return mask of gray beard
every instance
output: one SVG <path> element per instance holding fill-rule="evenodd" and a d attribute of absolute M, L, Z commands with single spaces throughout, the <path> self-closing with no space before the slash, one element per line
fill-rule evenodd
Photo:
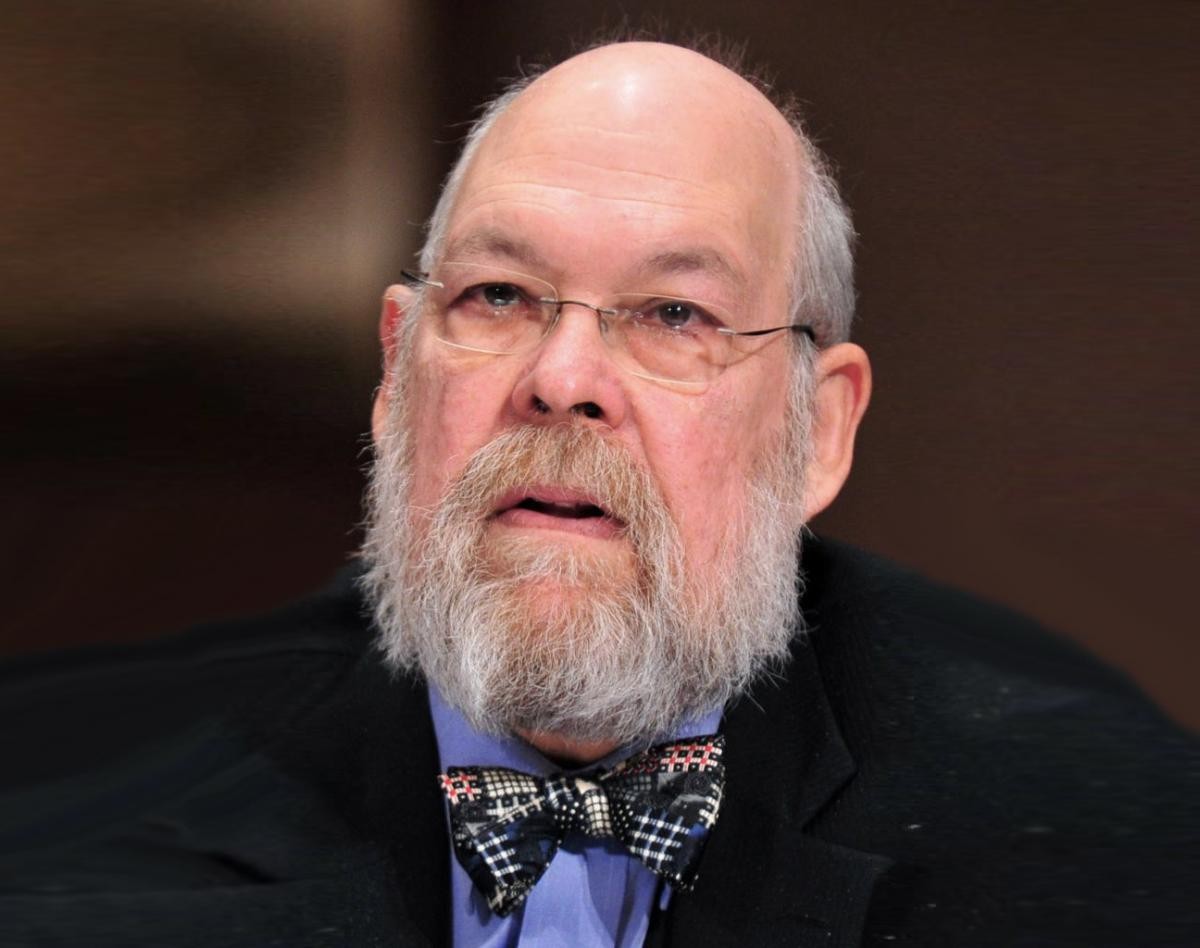
<path fill-rule="evenodd" d="M 760 676 L 782 665 L 799 622 L 797 515 L 809 432 L 797 404 L 791 406 L 787 438 L 753 474 L 742 514 L 726 524 L 718 558 L 725 566 L 718 574 L 700 577 L 689 572 L 679 532 L 653 482 L 620 445 L 585 426 L 524 427 L 507 431 L 476 453 L 433 513 L 424 518 L 409 505 L 411 454 L 400 398 L 395 399 L 387 432 L 379 441 L 369 489 L 363 587 L 376 615 L 381 648 L 392 667 L 424 675 L 476 730 L 501 736 L 521 731 L 554 734 L 573 741 L 635 742 L 669 737 L 682 724 L 724 705 Z M 551 484 L 583 491 L 623 522 L 632 563 L 618 569 L 607 559 L 522 538 L 501 541 L 487 531 L 491 505 L 504 491 L 534 484 Z"/>

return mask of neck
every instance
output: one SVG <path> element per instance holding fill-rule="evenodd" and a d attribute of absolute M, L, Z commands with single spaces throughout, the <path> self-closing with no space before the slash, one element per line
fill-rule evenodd
<path fill-rule="evenodd" d="M 551 733 L 524 731 L 518 731 L 519 736 L 549 759 L 560 765 L 573 766 L 585 765 L 597 761 L 610 753 L 619 746 L 619 742 L 607 741 L 575 741 Z"/>

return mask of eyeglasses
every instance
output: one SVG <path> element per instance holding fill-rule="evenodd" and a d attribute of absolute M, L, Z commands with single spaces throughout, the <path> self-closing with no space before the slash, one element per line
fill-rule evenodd
<path fill-rule="evenodd" d="M 723 308 L 695 300 L 645 293 L 623 293 L 612 297 L 612 306 L 597 306 L 581 300 L 561 300 L 551 283 L 501 266 L 469 263 L 444 263 L 438 267 L 437 278 L 407 269 L 400 272 L 410 286 L 427 288 L 437 337 L 450 347 L 494 355 L 509 355 L 535 348 L 556 326 L 565 306 L 583 306 L 597 315 L 601 335 L 619 365 L 638 377 L 697 385 L 713 381 L 725 368 L 753 353 L 755 338 L 788 329 L 817 341 L 810 325 L 773 326 L 769 329 L 731 330 L 732 319 Z"/>
<path fill-rule="evenodd" d="M 616 295 L 609 307 L 560 298 L 555 288 L 545 281 L 500 267 L 473 263 L 449 262 L 441 264 L 434 275 L 403 270 L 402 275 L 411 286 L 426 288 L 437 337 L 447 345 L 468 351 L 498 355 L 513 354 L 535 348 L 555 327 L 566 305 L 582 306 L 596 313 L 601 334 L 617 363 L 632 374 L 654 380 L 691 384 L 711 382 L 727 367 L 754 352 L 756 338 L 785 330 L 802 334 L 815 342 L 815 331 L 808 325 L 788 325 L 745 331 L 730 329 L 731 317 L 720 307 L 684 298 L 644 293 Z"/>

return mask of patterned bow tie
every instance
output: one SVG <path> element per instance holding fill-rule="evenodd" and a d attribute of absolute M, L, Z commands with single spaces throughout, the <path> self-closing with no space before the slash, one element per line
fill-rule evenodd
<path fill-rule="evenodd" d="M 723 736 L 710 735 L 654 746 L 607 770 L 540 778 L 506 768 L 490 767 L 451 768 L 437 779 L 448 801 L 453 843 L 457 858 L 494 912 L 504 917 L 520 905 L 546 869 L 566 834 L 573 830 L 594 837 L 615 837 L 638 859 L 677 889 L 690 890 L 695 882 L 700 855 L 718 815 L 724 785 Z"/>

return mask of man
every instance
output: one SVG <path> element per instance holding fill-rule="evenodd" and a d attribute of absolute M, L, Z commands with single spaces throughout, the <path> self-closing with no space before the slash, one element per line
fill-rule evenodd
<path fill-rule="evenodd" d="M 473 132 L 437 206 L 419 271 L 386 293 L 380 329 L 387 363 L 372 422 L 377 449 L 363 566 L 321 596 L 266 618 L 85 666 L 52 664 L 13 683 L 10 717 L 49 722 L 13 738 L 17 777 L 0 892 L 0 943 L 7 944 L 1017 944 L 1185 944 L 1185 874 L 1171 854 L 1191 801 L 1174 772 L 1188 745 L 1127 684 L 1006 614 L 928 585 L 851 549 L 811 540 L 801 550 L 804 599 L 797 603 L 797 536 L 844 484 L 871 384 L 867 356 L 847 340 L 852 304 L 848 220 L 812 143 L 752 84 L 697 52 L 632 42 L 592 49 L 500 98 Z M 79 721 L 103 702 L 104 728 Z"/>

